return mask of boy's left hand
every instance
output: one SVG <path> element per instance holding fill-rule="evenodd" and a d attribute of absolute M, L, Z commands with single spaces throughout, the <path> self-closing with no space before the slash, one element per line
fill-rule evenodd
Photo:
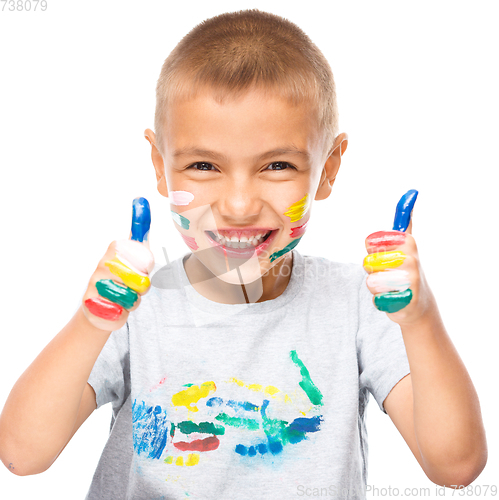
<path fill-rule="evenodd" d="M 413 189 L 404 195 L 398 203 L 393 231 L 381 231 L 373 233 L 366 238 L 365 243 L 368 254 L 364 260 L 364 268 L 369 274 L 366 283 L 369 290 L 374 295 L 373 300 L 375 306 L 380 310 L 386 312 L 389 318 L 400 325 L 411 324 L 422 320 L 429 315 L 435 304 L 433 295 L 426 281 L 420 263 L 416 243 L 412 233 L 412 211 L 418 192 Z"/>

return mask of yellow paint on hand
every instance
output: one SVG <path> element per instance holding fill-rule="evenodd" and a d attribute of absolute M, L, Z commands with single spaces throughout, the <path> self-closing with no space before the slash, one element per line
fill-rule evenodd
<path fill-rule="evenodd" d="M 196 412 L 199 411 L 197 407 L 192 404 L 197 403 L 200 399 L 208 396 L 212 392 L 216 391 L 216 387 L 214 381 L 204 383 L 199 386 L 192 386 L 184 390 L 177 393 L 172 396 L 172 403 L 176 406 L 186 406 L 188 410 Z"/>
<path fill-rule="evenodd" d="M 188 466 L 193 466 L 197 464 L 198 464 L 200 456 L 196 453 L 193 453 L 188 455 L 188 458 L 185 465 Z"/>
<path fill-rule="evenodd" d="M 110 269 L 111 273 L 119 277 L 123 282 L 127 286 L 138 293 L 144 293 L 148 289 L 150 285 L 150 281 L 149 277 L 140 275 L 136 273 L 130 269 L 117 259 L 113 259 L 104 263 Z"/>
<path fill-rule="evenodd" d="M 398 267 L 403 264 L 403 263 L 407 255 L 400 251 L 390 251 L 386 252 L 373 253 L 368 255 L 364 258 L 364 268 L 369 272 L 376 272 Z"/>
<path fill-rule="evenodd" d="M 183 466 L 184 465 L 183 461 L 183 457 L 181 456 L 180 456 L 176 459 L 175 464 L 175 465 L 179 466 Z"/>
<path fill-rule="evenodd" d="M 288 210 L 283 214 L 291 218 L 291 222 L 295 222 L 301 219 L 305 214 L 308 210 L 310 206 L 310 197 L 308 192 L 302 199 L 295 203 L 291 205 Z"/>

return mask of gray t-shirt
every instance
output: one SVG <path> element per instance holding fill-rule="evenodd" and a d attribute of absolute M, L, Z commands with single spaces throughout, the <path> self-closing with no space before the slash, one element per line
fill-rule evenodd
<path fill-rule="evenodd" d="M 110 433 L 87 495 L 87 500 L 266 499 L 292 499 L 310 495 L 315 491 L 339 498 L 364 498 L 367 478 L 367 433 L 364 419 L 370 391 L 383 412 L 383 401 L 397 382 L 410 372 L 400 327 L 372 305 L 372 296 L 365 284 L 366 273 L 360 265 L 336 263 L 323 258 L 301 255 L 294 249 L 291 279 L 283 294 L 272 300 L 250 304 L 221 304 L 205 298 L 190 285 L 181 258 L 158 270 L 153 276 L 151 289 L 125 326 L 111 334 L 95 364 L 88 380 L 95 390 L 98 408 L 110 402 L 114 405 Z"/>

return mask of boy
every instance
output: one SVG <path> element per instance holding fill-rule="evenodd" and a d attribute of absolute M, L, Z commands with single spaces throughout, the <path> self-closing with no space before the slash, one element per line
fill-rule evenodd
<path fill-rule="evenodd" d="M 92 276 L 81 307 L 69 324 L 55 337 L 15 384 L 0 418 L 0 458 L 11 471 L 22 476 L 47 470 L 92 411 L 110 401 L 113 405 L 112 429 L 89 491 L 87 499 L 254 498 L 287 498 L 305 495 L 311 488 L 328 484 L 328 495 L 363 499 L 367 473 L 366 407 L 370 391 L 383 412 L 388 413 L 428 477 L 438 485 L 470 484 L 486 465 L 486 444 L 477 395 L 467 373 L 442 324 L 435 301 L 421 271 L 410 223 L 390 232 L 375 233 L 366 239 L 368 283 L 363 268 L 300 255 L 296 248 L 311 215 L 311 201 L 328 198 L 347 145 L 347 134 L 338 134 L 336 99 L 332 73 L 322 54 L 297 26 L 275 15 L 254 10 L 220 15 L 197 26 L 181 41 L 166 60 L 158 82 L 155 133 L 147 129 L 159 192 L 170 199 L 173 221 L 192 252 L 153 274 L 153 259 L 146 245 L 150 219 L 146 200 L 135 199 L 131 239 L 112 243 Z M 381 310 L 373 307 L 373 293 Z"/>

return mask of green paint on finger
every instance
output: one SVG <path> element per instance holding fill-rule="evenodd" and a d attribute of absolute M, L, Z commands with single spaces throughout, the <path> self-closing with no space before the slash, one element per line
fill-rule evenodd
<path fill-rule="evenodd" d="M 172 211 L 171 210 L 172 217 L 175 223 L 183 228 L 188 230 L 189 228 L 190 222 L 187 218 L 176 212 Z"/>
<path fill-rule="evenodd" d="M 281 250 L 275 252 L 271 254 L 270 259 L 271 263 L 272 262 L 280 257 L 293 249 L 298 244 L 301 239 L 301 237 L 292 241 L 285 247 Z"/>
<path fill-rule="evenodd" d="M 138 295 L 135 291 L 125 286 L 120 286 L 113 281 L 108 279 L 106 279 L 97 281 L 95 285 L 100 296 L 105 298 L 127 309 L 131 309 L 137 300 Z"/>
<path fill-rule="evenodd" d="M 392 313 L 396 312 L 402 309 L 408 305 L 411 301 L 412 297 L 412 292 L 410 288 L 402 292 L 392 292 L 381 294 L 375 295 L 374 300 L 375 305 L 377 309 L 383 312 Z"/>

